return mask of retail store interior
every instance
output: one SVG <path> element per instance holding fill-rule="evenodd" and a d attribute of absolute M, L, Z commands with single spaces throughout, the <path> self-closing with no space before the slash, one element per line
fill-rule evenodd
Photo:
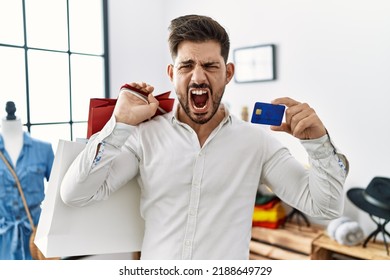
<path fill-rule="evenodd" d="M 60 168 L 59 154 L 65 158 L 74 156 L 63 152 L 68 142 L 78 142 L 76 155 L 90 138 L 91 98 L 116 100 L 123 85 L 134 82 L 144 82 L 154 87 L 154 95 L 171 91 L 170 97 L 178 104 L 174 86 L 177 79 L 170 79 L 168 65 L 173 64 L 168 44 L 168 27 L 172 19 L 191 14 L 210 16 L 225 28 L 230 38 L 229 63 L 235 63 L 235 75 L 226 86 L 222 101 L 235 118 L 259 126 L 283 145 L 306 170 L 312 168 L 308 153 L 301 141 L 288 133 L 273 131 L 266 125 L 251 123 L 251 118 L 257 114 L 256 102 L 270 103 L 277 98 L 287 97 L 312 106 L 325 128 L 335 152 L 345 155 L 346 160 L 339 160 L 340 167 L 348 171 L 342 189 L 343 208 L 338 218 L 314 218 L 292 207 L 263 183 L 259 184 L 254 206 L 248 256 L 250 260 L 335 260 L 390 259 L 390 207 L 390 136 L 388 106 L 390 99 L 390 35 L 390 2 L 383 0 L 368 1 L 306 0 L 251 1 L 209 0 L 187 1 L 172 0 L 144 1 L 135 0 L 87 1 L 87 6 L 75 1 L 37 1 L 26 1 L 0 1 L 0 62 L 0 92 L 0 149 L 14 166 L 22 186 L 26 183 L 33 185 L 36 179 L 22 179 L 25 171 L 44 178 L 40 194 L 34 194 L 32 189 L 25 189 L 27 204 L 39 201 L 42 212 L 40 217 L 31 211 L 38 235 L 45 235 L 46 225 L 40 227 L 41 219 L 56 221 L 53 208 L 71 212 L 67 226 L 82 236 L 84 229 L 91 237 L 79 243 L 57 242 L 56 246 L 65 252 L 61 256 L 49 255 L 64 260 L 137 260 L 143 257 L 141 250 L 145 227 L 143 217 L 152 215 L 144 210 L 154 203 L 156 207 L 152 212 L 164 211 L 168 204 L 159 203 L 160 191 L 153 195 L 145 187 L 115 196 L 122 203 L 131 192 L 133 205 L 109 215 L 98 203 L 85 207 L 55 206 L 53 201 L 60 200 L 60 191 L 48 190 L 51 185 L 60 186 L 67 167 Z M 13 176 L 0 160 L 0 259 L 24 259 L 24 253 L 9 254 L 3 250 L 17 250 L 9 245 L 19 237 L 6 234 L 8 227 L 18 228 L 20 236 L 31 232 L 30 222 Z M 47 166 L 40 164 L 35 168 L 35 160 L 19 158 L 23 142 L 5 142 L 12 137 L 7 129 L 7 121 L 20 122 L 23 131 L 38 142 L 49 143 L 50 150 L 38 143 L 33 156 L 46 157 Z M 131 211 L 131 222 L 126 229 L 132 236 L 125 245 L 120 236 L 109 239 L 114 227 L 123 224 L 115 217 L 123 217 L 123 211 Z M 202 207 L 193 212 L 193 192 L 183 210 L 188 212 L 188 225 L 193 215 L 198 215 L 197 226 L 202 227 Z M 76 230 L 78 223 L 83 224 L 77 210 L 97 221 L 88 228 Z M 92 226 L 100 223 L 107 240 L 99 241 Z M 182 238 L 189 236 L 196 242 L 201 234 L 187 226 Z M 43 251 L 58 250 L 47 245 L 49 239 L 43 238 L 35 242 Z M 175 221 L 163 233 L 169 238 L 180 228 Z M 249 154 L 238 159 L 243 165 L 252 167 L 244 161 L 253 157 Z M 146 224 L 149 225 L 168 223 L 169 217 Z M 191 240 L 183 241 L 183 257 Z M 158 167 L 170 169 L 168 159 Z M 332 185 L 333 175 L 322 174 Z M 21 230 L 20 212 L 27 230 Z M 230 153 L 226 153 L 226 159 L 220 159 L 221 165 L 229 160 Z M 187 158 L 183 157 L 173 165 L 184 164 Z M 155 199 L 147 202 L 138 199 L 150 196 Z M 93 163 L 98 165 L 100 158 L 99 150 Z M 199 197 L 210 192 L 199 188 Z M 56 175 L 50 174 L 51 165 L 56 168 Z M 221 181 L 232 174 L 220 174 Z M 93 251 L 94 242 L 101 247 Z M 266 69 L 256 69 L 255 63 Z M 180 158 L 177 154 L 165 158 Z M 149 155 L 144 149 L 141 157 Z M 109 198 L 103 202 L 110 207 Z M 193 166 L 195 175 L 198 161 Z M 214 221 L 224 227 L 228 225 Z M 70 250 L 74 246 L 81 250 Z M 111 191 L 108 187 L 102 193 Z"/>

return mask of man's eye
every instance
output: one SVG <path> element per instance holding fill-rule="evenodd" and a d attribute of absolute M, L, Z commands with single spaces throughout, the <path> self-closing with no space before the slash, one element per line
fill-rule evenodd
<path fill-rule="evenodd" d="M 219 68 L 218 65 L 212 64 L 208 65 L 203 66 L 207 69 L 218 69 Z"/>
<path fill-rule="evenodd" d="M 180 66 L 179 65 L 179 70 L 187 70 L 192 68 L 192 65 L 188 64 L 184 64 Z"/>

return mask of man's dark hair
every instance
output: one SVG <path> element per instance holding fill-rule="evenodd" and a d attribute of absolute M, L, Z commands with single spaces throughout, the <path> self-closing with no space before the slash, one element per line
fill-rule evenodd
<path fill-rule="evenodd" d="M 221 48 L 221 54 L 226 64 L 228 57 L 229 53 L 230 45 L 229 37 L 225 29 L 217 22 L 211 18 L 206 16 L 196 15 L 186 15 L 174 19 L 171 21 L 171 25 L 169 27 L 170 34 L 168 39 L 171 56 L 173 59 L 176 58 L 178 46 L 182 41 L 203 42 L 210 40 L 216 41 L 220 44 Z"/>

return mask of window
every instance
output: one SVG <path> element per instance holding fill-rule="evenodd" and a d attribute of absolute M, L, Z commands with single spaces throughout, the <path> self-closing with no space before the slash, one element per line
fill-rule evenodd
<path fill-rule="evenodd" d="M 0 109 L 0 115 L 3 119 L 6 115 L 5 108 L 7 100 L 15 102 L 18 116 L 31 136 L 52 143 L 54 149 L 59 139 L 72 140 L 86 137 L 89 101 L 93 97 L 109 97 L 107 25 L 107 0 L 0 0 Z"/>

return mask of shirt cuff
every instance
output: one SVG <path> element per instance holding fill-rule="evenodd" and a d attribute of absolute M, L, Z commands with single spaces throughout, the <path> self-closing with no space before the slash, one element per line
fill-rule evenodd
<path fill-rule="evenodd" d="M 336 156 L 339 165 L 347 174 L 349 170 L 349 163 L 345 155 L 341 153 L 333 143 L 329 135 L 330 134 L 326 134 L 318 139 L 306 140 L 301 140 L 302 144 L 306 150 L 310 158 L 317 160 L 325 159 L 327 158 L 331 158 L 332 156 Z"/>
<path fill-rule="evenodd" d="M 135 126 L 129 125 L 122 123 L 117 123 L 114 115 L 110 119 L 103 128 L 97 137 L 98 137 L 98 141 L 107 144 L 114 146 L 118 148 L 122 147 L 128 138 L 131 134 L 136 128 Z"/>
<path fill-rule="evenodd" d="M 335 154 L 335 149 L 331 142 L 329 137 L 327 133 L 325 135 L 317 139 L 305 140 L 301 140 L 301 142 L 311 158 L 320 159 L 328 157 L 334 154 Z"/>

